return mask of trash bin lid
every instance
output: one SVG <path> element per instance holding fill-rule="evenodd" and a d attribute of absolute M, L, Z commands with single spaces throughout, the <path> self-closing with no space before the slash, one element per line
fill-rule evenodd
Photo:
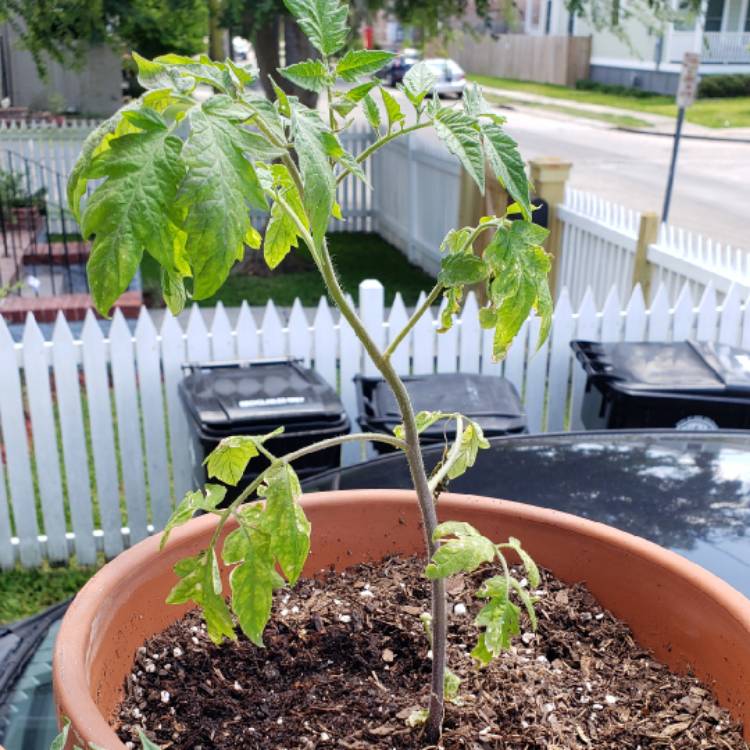
<path fill-rule="evenodd" d="M 303 366 L 296 360 L 262 360 L 251 362 L 236 362 L 213 364 L 191 364 L 184 367 L 187 373 L 179 387 L 184 403 L 199 426 L 230 434 L 240 428 L 269 432 L 277 427 L 290 425 L 310 427 L 339 421 L 345 416 L 342 404 L 333 388 L 316 372 Z"/>
<path fill-rule="evenodd" d="M 603 343 L 578 341 L 571 344 L 590 375 L 610 381 L 611 387 L 622 391 L 668 393 L 706 393 L 747 398 L 750 394 L 750 353 L 725 344 L 689 341 L 675 342 L 633 342 Z"/>
<path fill-rule="evenodd" d="M 525 428 L 525 417 L 516 388 L 507 380 L 496 376 L 456 373 L 404 377 L 404 382 L 416 411 L 431 411 L 458 412 L 478 422 L 487 435 L 500 434 Z M 380 381 L 375 387 L 372 398 L 375 417 L 393 423 L 394 427 L 402 421 L 395 397 L 385 381 Z M 438 423 L 422 432 L 423 437 L 440 438 L 445 431 L 449 436 L 455 432 L 453 425 Z"/>

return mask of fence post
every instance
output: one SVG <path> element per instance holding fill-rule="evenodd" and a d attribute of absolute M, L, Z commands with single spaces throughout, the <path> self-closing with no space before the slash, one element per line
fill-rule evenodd
<path fill-rule="evenodd" d="M 557 207 L 564 202 L 566 185 L 572 166 L 571 162 L 564 161 L 556 157 L 540 157 L 529 162 L 531 178 L 534 188 L 534 196 L 545 201 L 548 206 L 548 227 L 550 233 L 545 244 L 548 252 L 552 254 L 552 266 L 549 278 L 549 284 L 554 297 L 557 290 L 557 279 L 561 264 L 562 242 L 562 226 L 557 217 Z"/>
<path fill-rule="evenodd" d="M 473 179 L 466 170 L 462 169 L 460 174 L 459 213 L 459 226 L 476 226 L 483 216 L 494 215 L 500 216 L 504 215 L 508 204 L 508 195 L 487 164 L 485 170 L 485 192 L 483 196 Z M 475 251 L 481 255 L 491 238 L 490 233 L 483 233 L 474 244 Z M 484 284 L 477 284 L 472 288 L 476 295 L 480 306 L 486 302 Z"/>
<path fill-rule="evenodd" d="M 650 300 L 651 268 L 648 259 L 648 250 L 650 245 L 657 242 L 659 227 L 659 216 L 653 212 L 646 212 L 641 215 L 635 254 L 632 282 L 633 287 L 640 283 L 645 300 Z"/>

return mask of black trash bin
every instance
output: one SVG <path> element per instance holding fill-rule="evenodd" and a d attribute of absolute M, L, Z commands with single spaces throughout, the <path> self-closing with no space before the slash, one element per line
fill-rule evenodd
<path fill-rule="evenodd" d="M 526 432 L 527 422 L 518 393 L 512 383 L 501 377 L 475 374 L 451 373 L 410 376 L 402 378 L 416 411 L 435 411 L 458 412 L 477 422 L 487 437 L 493 437 Z M 395 398 L 386 382 L 380 377 L 355 376 L 355 380 L 359 415 L 358 420 L 362 430 L 392 434 L 394 428 L 402 422 Z M 426 429 L 420 436 L 422 443 L 426 445 L 444 442 L 446 437 L 450 440 L 455 437 L 455 424 L 451 422 L 440 422 Z M 386 453 L 394 450 L 391 446 L 381 443 L 373 443 L 378 453 Z"/>
<path fill-rule="evenodd" d="M 265 444 L 270 452 L 279 456 L 317 441 L 346 434 L 350 431 L 350 422 L 336 392 L 314 371 L 305 367 L 297 360 L 283 359 L 202 364 L 193 363 L 183 366 L 185 376 L 179 386 L 179 392 L 190 419 L 196 439 L 194 449 L 194 469 L 196 484 L 205 481 L 203 460 L 216 446 L 222 438 L 233 435 L 261 435 L 283 426 L 283 433 Z M 340 466 L 341 447 L 335 447 L 304 456 L 293 464 L 301 479 Z M 269 464 L 260 456 L 252 459 L 245 476 L 238 486 L 242 487 Z M 235 495 L 236 491 L 229 491 L 228 497 Z"/>
<path fill-rule="evenodd" d="M 686 430 L 733 429 L 750 429 L 750 353 L 727 345 L 689 341 L 668 343 L 648 342 L 603 343 L 573 340 L 570 344 L 588 376 L 581 412 L 582 423 L 588 429 L 653 428 L 673 428 Z"/>

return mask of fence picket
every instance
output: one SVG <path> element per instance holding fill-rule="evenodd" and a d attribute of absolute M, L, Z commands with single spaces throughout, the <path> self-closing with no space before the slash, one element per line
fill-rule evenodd
<path fill-rule="evenodd" d="M 689 284 L 685 282 L 678 297 L 673 314 L 673 340 L 680 341 L 690 338 L 692 334 L 694 322 L 694 304 Z"/>
<path fill-rule="evenodd" d="M 716 333 L 716 328 L 718 316 L 716 294 L 713 285 L 709 283 L 704 292 L 698 307 L 696 331 L 696 339 L 699 341 L 712 341 Z"/>
<path fill-rule="evenodd" d="M 164 406 L 162 392 L 161 353 L 156 329 L 150 316 L 145 308 L 141 308 L 135 331 L 135 344 L 139 392 L 145 442 L 146 467 L 153 525 L 157 529 L 162 529 L 171 515 L 172 506 L 170 495 Z"/>
<path fill-rule="evenodd" d="M 427 310 L 414 327 L 412 334 L 413 359 L 412 366 L 413 374 L 417 375 L 424 374 L 430 374 L 434 372 L 434 343 L 435 331 L 434 322 L 431 310 Z M 421 293 L 415 306 L 420 307 L 425 301 L 426 295 Z"/>
<path fill-rule="evenodd" d="M 325 297 L 321 297 L 316 312 L 314 323 L 314 365 L 316 370 L 326 381 L 329 385 L 336 389 L 337 385 L 337 375 L 336 348 L 337 338 L 333 319 L 330 308 Z"/>
<path fill-rule="evenodd" d="M 259 353 L 258 332 L 257 324 L 247 302 L 243 301 L 241 306 L 236 329 L 238 358 L 244 360 L 251 360 L 257 358 Z"/>
<path fill-rule="evenodd" d="M 624 341 L 639 341 L 644 339 L 647 321 L 646 307 L 640 283 L 633 290 L 626 309 L 626 318 L 624 336 Z"/>
<path fill-rule="evenodd" d="M 370 337 L 377 347 L 382 351 L 385 340 L 384 313 L 384 290 L 380 282 L 373 280 L 365 280 L 359 286 L 359 315 Z M 377 369 L 369 356 L 365 352 L 364 374 L 371 376 L 379 374 Z"/>
<path fill-rule="evenodd" d="M 388 320 L 388 343 L 390 344 L 398 333 L 404 328 L 408 321 L 408 315 L 402 297 L 400 293 L 396 293 L 391 309 Z M 391 355 L 391 362 L 397 373 L 402 376 L 409 375 L 411 339 L 411 333 L 410 331 Z"/>
<path fill-rule="evenodd" d="M 272 300 L 269 300 L 265 308 L 261 327 L 262 355 L 265 358 L 277 358 L 286 356 L 286 348 L 284 332 L 284 328 L 276 307 Z"/>
<path fill-rule="evenodd" d="M 524 373 L 527 356 L 527 350 L 529 322 L 527 319 L 522 326 L 510 347 L 504 361 L 503 375 L 508 380 L 516 387 L 519 395 L 523 396 L 524 390 Z"/>
<path fill-rule="evenodd" d="M 576 333 L 576 338 L 580 340 L 599 340 L 599 327 L 596 307 L 594 301 L 593 294 L 589 288 L 586 293 L 578 313 Z M 572 430 L 579 430 L 584 428 L 580 415 L 581 407 L 586 381 L 586 375 L 583 369 L 578 363 L 574 362 L 572 377 L 570 424 Z"/>
<path fill-rule="evenodd" d="M 52 360 L 59 417 L 65 476 L 72 527 L 75 535 L 74 543 L 77 557 L 81 564 L 86 565 L 96 563 L 96 547 L 93 533 L 92 502 L 86 443 L 80 395 L 79 372 L 73 336 L 62 313 L 58 313 L 52 336 L 53 348 Z"/>
<path fill-rule="evenodd" d="M 465 373 L 480 373 L 480 362 L 481 330 L 478 318 L 478 304 L 474 293 L 469 291 L 461 314 L 460 330 L 459 371 Z"/>
<path fill-rule="evenodd" d="M 178 392 L 178 387 L 183 376 L 182 365 L 185 360 L 186 350 L 182 328 L 175 317 L 167 310 L 161 326 L 161 352 L 170 446 L 170 453 L 172 461 L 172 476 L 174 491 L 177 499 L 181 499 L 193 486 L 192 471 L 189 448 L 190 443 L 188 423 Z"/>
<path fill-rule="evenodd" d="M 552 432 L 561 431 L 566 428 L 566 420 L 565 413 L 572 356 L 571 355 L 570 343 L 575 329 L 575 319 L 567 289 L 563 288 L 554 311 L 551 335 L 547 399 L 547 430 Z"/>
<path fill-rule="evenodd" d="M 42 559 L 38 536 L 38 527 L 34 503 L 28 501 L 34 497 L 34 492 L 25 423 L 20 377 L 16 363 L 15 346 L 4 320 L 0 319 L 0 372 L 0 421 L 7 465 L 8 482 L 16 534 L 19 539 L 19 554 L 22 565 L 29 567 L 37 566 Z M 2 513 L 0 532 L 4 536 L 6 529 L 6 513 Z"/>
<path fill-rule="evenodd" d="M 648 340 L 653 342 L 664 341 L 668 339 L 670 319 L 670 311 L 669 298 L 665 287 L 660 285 L 652 302 L 649 315 L 648 324 Z"/>
<path fill-rule="evenodd" d="M 608 295 L 602 312 L 601 329 L 601 337 L 602 341 L 617 341 L 621 339 L 621 333 L 622 321 L 620 301 L 617 287 L 612 286 Z"/>
<path fill-rule="evenodd" d="M 289 355 L 294 358 L 301 359 L 306 367 L 310 367 L 311 357 L 311 343 L 312 337 L 307 318 L 299 298 L 295 298 L 289 318 L 288 325 L 288 329 Z"/>
<path fill-rule="evenodd" d="M 350 324 L 342 316 L 339 323 L 340 380 L 341 386 L 341 399 L 352 425 L 352 429 L 356 429 L 356 421 L 358 412 L 354 379 L 362 370 L 362 346 Z M 342 459 L 345 464 L 352 463 L 362 459 L 363 454 L 363 446 L 348 444 L 342 447 Z M 354 305 L 353 301 L 348 297 L 350 305 Z"/>
<path fill-rule="evenodd" d="M 737 346 L 740 336 L 740 332 L 742 319 L 742 297 L 740 289 L 737 285 L 733 285 L 724 299 L 720 320 L 718 338 L 719 342 L 735 346 Z"/>
<path fill-rule="evenodd" d="M 122 470 L 128 525 L 131 543 L 139 541 L 147 536 L 147 512 L 143 449 L 141 439 L 139 410 L 136 386 L 133 345 L 130 331 L 124 317 L 118 308 L 114 315 L 110 330 L 110 342 L 112 374 L 120 463 Z"/>
<path fill-rule="evenodd" d="M 458 357 L 458 341 L 459 325 L 458 320 L 454 322 L 450 329 L 436 336 L 437 354 L 436 358 L 437 370 L 438 373 L 454 373 L 457 371 Z M 444 299 L 438 314 L 438 320 L 440 320 L 442 311 L 446 304 Z"/>
<path fill-rule="evenodd" d="M 106 346 L 103 334 L 93 312 L 89 310 L 86 315 L 82 332 L 82 361 L 85 383 L 97 499 L 103 536 L 104 557 L 111 559 L 123 550 L 122 530 L 123 522 L 119 504 L 120 487 L 118 478 Z"/>
<path fill-rule="evenodd" d="M 47 555 L 50 560 L 59 561 L 68 559 L 68 550 L 61 474 L 57 448 L 57 436 L 53 408 L 49 366 L 42 334 L 33 316 L 30 312 L 26 319 L 23 337 L 23 364 L 29 411 L 30 412 L 36 473 L 42 512 L 42 522 L 47 541 Z"/>
<path fill-rule="evenodd" d="M 188 323 L 186 330 L 187 346 L 187 362 L 210 362 L 210 346 L 207 329 L 205 323 L 201 310 L 197 304 L 194 304 L 189 314 Z"/>
<path fill-rule="evenodd" d="M 529 320 L 529 356 L 525 392 L 525 407 L 527 416 L 529 433 L 542 433 L 545 405 L 544 393 L 548 364 L 547 360 L 549 347 L 548 339 L 537 351 L 537 342 L 541 326 L 541 319 L 535 316 Z"/>
<path fill-rule="evenodd" d="M 220 300 L 215 308 L 211 328 L 211 335 L 212 357 L 214 361 L 229 361 L 235 359 L 235 346 L 230 322 L 223 304 Z"/>

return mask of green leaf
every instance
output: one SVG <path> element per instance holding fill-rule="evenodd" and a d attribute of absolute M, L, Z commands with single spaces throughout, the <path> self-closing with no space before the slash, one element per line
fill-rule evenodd
<path fill-rule="evenodd" d="M 405 120 L 405 116 L 396 100 L 385 88 L 381 87 L 380 90 L 382 99 L 386 112 L 389 133 L 395 125 Z"/>
<path fill-rule="evenodd" d="M 284 463 L 266 473 L 265 484 L 258 491 L 259 496 L 266 498 L 266 509 L 264 527 L 270 536 L 270 551 L 277 560 L 285 576 L 292 585 L 298 580 L 308 556 L 310 545 L 310 524 L 298 502 L 301 492 L 299 481 L 296 474 L 288 464 Z"/>
<path fill-rule="evenodd" d="M 141 750 L 161 750 L 160 746 L 151 741 L 144 733 L 141 729 L 138 729 L 138 734 L 141 744 Z"/>
<path fill-rule="evenodd" d="M 532 629 L 536 630 L 538 625 L 537 616 L 534 607 L 535 600 L 523 586 L 515 578 L 511 578 L 510 581 L 511 586 L 523 604 L 527 612 Z"/>
<path fill-rule="evenodd" d="M 430 579 L 440 579 L 461 572 L 471 573 L 482 564 L 493 560 L 496 554 L 495 545 L 469 524 L 462 522 L 446 522 L 439 525 L 433 534 L 433 540 L 437 541 L 449 537 L 434 553 L 431 562 L 425 567 L 425 576 Z"/>
<path fill-rule="evenodd" d="M 251 86 L 257 78 L 256 71 L 237 64 L 230 59 L 226 59 L 225 63 L 228 69 L 234 78 L 237 85 L 240 88 Z"/>
<path fill-rule="evenodd" d="M 378 85 L 378 81 L 368 81 L 351 88 L 345 92 L 344 96 L 354 103 L 358 103 L 363 100 L 370 91 Z"/>
<path fill-rule="evenodd" d="M 488 109 L 487 104 L 478 85 L 475 83 L 466 87 L 463 94 L 463 108 L 465 113 L 473 118 L 477 117 Z"/>
<path fill-rule="evenodd" d="M 107 178 L 96 189 L 89 199 L 82 217 L 82 232 L 85 238 L 94 237 L 87 268 L 93 300 L 100 312 L 106 314 L 114 302 L 126 289 L 138 269 L 145 249 L 161 264 L 169 269 L 174 267 L 172 254 L 173 238 L 169 217 L 185 168 L 180 155 L 182 143 L 166 129 L 127 134 L 109 141 L 109 147 L 93 158 L 84 175 L 88 179 Z"/>
<path fill-rule="evenodd" d="M 460 439 L 460 452 L 458 458 L 448 472 L 448 478 L 453 479 L 461 475 L 474 465 L 479 449 L 485 449 L 491 446 L 484 436 L 481 427 L 475 422 L 469 421 L 467 425 L 464 429 Z"/>
<path fill-rule="evenodd" d="M 50 750 L 63 750 L 66 746 L 71 724 L 69 720 L 65 720 L 64 726 L 58 735 L 53 740 L 50 746 Z"/>
<path fill-rule="evenodd" d="M 165 64 L 157 60 L 151 61 L 141 56 L 136 52 L 131 52 L 138 69 L 138 82 L 146 89 L 151 90 L 169 88 L 182 93 L 189 93 L 195 88 L 196 79 L 171 65 Z"/>
<path fill-rule="evenodd" d="M 327 67 L 321 59 L 317 58 L 296 63 L 284 68 L 279 68 L 278 72 L 290 81 L 304 89 L 318 93 L 324 90 L 333 83 Z"/>
<path fill-rule="evenodd" d="M 479 318 L 480 326 L 484 329 L 492 329 L 496 327 L 498 323 L 498 311 L 491 307 L 484 307 L 479 309 Z"/>
<path fill-rule="evenodd" d="M 518 150 L 517 143 L 503 131 L 500 126 L 492 122 L 482 122 L 481 126 L 487 158 L 494 173 L 513 199 L 521 208 L 524 218 L 531 220 L 531 209 L 529 191 L 529 185 L 526 175 L 524 162 Z"/>
<path fill-rule="evenodd" d="M 533 243 L 546 237 L 544 229 L 520 220 L 510 222 L 510 226 L 499 228 L 483 255 L 494 276 L 490 286 L 490 301 L 496 316 L 496 323 L 493 350 L 493 355 L 498 358 L 504 356 L 515 336 L 534 307 L 541 318 L 539 345 L 543 343 L 550 330 L 552 318 L 552 302 L 547 280 L 551 262 L 543 248 Z"/>
<path fill-rule="evenodd" d="M 474 120 L 460 111 L 447 108 L 443 108 L 438 112 L 433 121 L 436 132 L 451 153 L 457 156 L 464 167 L 478 185 L 480 191 L 484 191 L 485 181 L 484 156 L 481 145 L 481 139 Z"/>
<path fill-rule="evenodd" d="M 265 234 L 263 247 L 265 260 L 269 268 L 273 269 L 279 264 L 293 247 L 297 247 L 299 234 L 297 225 L 293 218 L 283 209 L 280 203 L 274 202 Z M 302 225 L 309 229 L 307 218 L 298 189 L 285 165 L 277 164 L 271 168 L 271 186 L 278 189 L 280 195 L 290 207 Z"/>
<path fill-rule="evenodd" d="M 265 210 L 267 203 L 256 172 L 244 155 L 247 132 L 242 127 L 202 109 L 195 109 L 190 114 L 191 133 L 183 149 L 183 156 L 189 170 L 179 192 L 177 206 L 186 213 L 182 226 L 187 235 L 185 249 L 194 274 L 193 295 L 197 300 L 210 296 L 222 285 L 235 261 L 242 256 L 245 238 L 251 228 L 249 205 Z"/>
<path fill-rule="evenodd" d="M 486 628 L 482 636 L 484 649 L 494 657 L 510 647 L 512 637 L 520 633 L 520 609 L 506 596 L 492 598 L 480 611 L 475 620 L 477 626 Z"/>
<path fill-rule="evenodd" d="M 492 662 L 493 654 L 488 649 L 485 642 L 485 637 L 484 633 L 481 633 L 478 638 L 477 643 L 473 650 L 470 653 L 473 658 L 479 662 L 480 666 L 486 666 Z"/>
<path fill-rule="evenodd" d="M 210 86 L 224 93 L 231 92 L 235 86 L 226 64 L 217 61 L 213 61 L 206 55 L 201 55 L 197 61 L 190 57 L 171 53 L 155 57 L 153 63 L 163 65 L 171 75 L 185 76 Z"/>
<path fill-rule="evenodd" d="M 160 282 L 163 298 L 172 315 L 177 315 L 184 310 L 188 295 L 183 279 L 180 273 L 164 267 L 160 265 Z"/>
<path fill-rule="evenodd" d="M 438 421 L 452 418 L 454 414 L 435 411 L 420 411 L 415 416 L 415 421 L 418 435 Z M 402 423 L 394 428 L 394 435 L 400 439 L 405 439 L 405 431 Z"/>
<path fill-rule="evenodd" d="M 207 467 L 208 476 L 216 478 L 225 483 L 234 486 L 242 479 L 247 465 L 252 458 L 259 455 L 258 446 L 258 439 L 254 436 L 242 436 L 224 437 L 203 462 Z"/>
<path fill-rule="evenodd" d="M 279 581 L 270 557 L 260 559 L 252 555 L 248 560 L 231 571 L 230 578 L 233 610 L 244 633 L 256 646 L 263 647 L 263 631 L 270 617 L 274 589 L 278 587 Z"/>
<path fill-rule="evenodd" d="M 487 278 L 489 271 L 483 259 L 473 254 L 463 253 L 454 253 L 443 258 L 441 262 L 441 269 L 438 276 L 438 281 L 447 287 L 469 285 L 478 283 Z"/>
<path fill-rule="evenodd" d="M 510 537 L 508 541 L 507 546 L 515 551 L 520 558 L 524 567 L 527 578 L 532 589 L 538 588 L 541 580 L 538 568 L 534 560 L 523 548 L 520 541 L 516 538 Z"/>
<path fill-rule="evenodd" d="M 166 130 L 168 127 L 166 122 L 162 116 L 155 110 L 147 106 L 144 106 L 139 109 L 131 109 L 122 112 L 122 116 L 137 128 L 148 131 L 153 131 Z"/>
<path fill-rule="evenodd" d="M 461 681 L 459 677 L 449 669 L 446 666 L 444 678 L 444 696 L 448 701 L 456 704 L 460 704 L 459 693 Z"/>
<path fill-rule="evenodd" d="M 200 490 L 188 492 L 176 507 L 166 524 L 160 542 L 160 549 L 163 549 L 167 542 L 172 529 L 189 521 L 197 510 L 203 510 L 209 512 L 215 510 L 225 497 L 226 491 L 225 487 L 213 484 L 205 484 L 205 496 Z"/>
<path fill-rule="evenodd" d="M 363 107 L 364 113 L 369 125 L 377 132 L 379 130 L 381 122 L 380 112 L 378 107 L 373 98 L 368 93 L 363 99 Z"/>
<path fill-rule="evenodd" d="M 436 82 L 436 76 L 430 67 L 423 61 L 421 61 L 411 67 L 404 76 L 403 83 L 403 90 L 407 97 L 415 108 L 419 108 L 424 98 L 434 89 Z"/>
<path fill-rule="evenodd" d="M 335 0 L 284 0 L 284 3 L 314 47 L 325 57 L 335 54 L 345 45 L 348 34 L 348 4 Z"/>
<path fill-rule="evenodd" d="M 318 242 L 325 235 L 334 200 L 336 184 L 328 159 L 329 136 L 332 136 L 316 112 L 294 107 L 292 113 L 292 131 L 295 147 L 298 155 L 304 190 L 304 204 L 313 237 Z"/>
<path fill-rule="evenodd" d="M 440 326 L 437 333 L 444 333 L 452 327 L 454 316 L 460 313 L 461 309 L 461 302 L 463 295 L 463 287 L 459 286 L 454 286 L 447 289 L 444 294 L 445 304 L 441 312 L 440 319 Z"/>
<path fill-rule="evenodd" d="M 191 601 L 202 608 L 209 636 L 214 643 L 219 644 L 225 636 L 233 641 L 235 636 L 232 619 L 223 596 L 216 591 L 216 578 L 217 564 L 213 548 L 207 550 L 194 557 L 185 558 L 176 564 L 174 570 L 181 580 L 175 585 L 166 600 L 170 604 L 182 604 Z"/>
<path fill-rule="evenodd" d="M 472 227 L 464 227 L 460 229 L 452 229 L 448 231 L 440 245 L 441 252 L 455 253 L 463 250 L 472 232 Z"/>
<path fill-rule="evenodd" d="M 336 76 L 350 82 L 355 81 L 361 77 L 375 73 L 395 57 L 395 53 L 379 50 L 362 50 L 349 50 L 338 62 L 335 71 Z"/>

